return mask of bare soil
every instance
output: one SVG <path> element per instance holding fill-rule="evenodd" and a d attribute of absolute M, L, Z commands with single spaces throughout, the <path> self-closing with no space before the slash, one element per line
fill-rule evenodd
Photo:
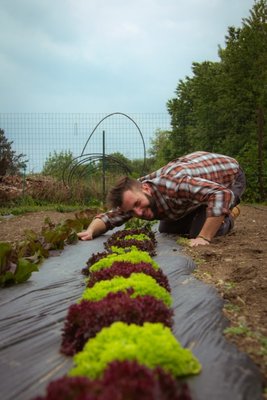
<path fill-rule="evenodd" d="M 267 206 L 241 205 L 241 215 L 236 219 L 235 226 L 232 232 L 226 236 L 214 239 L 210 246 L 201 246 L 194 248 L 184 247 L 184 252 L 192 258 L 198 266 L 195 273 L 196 277 L 216 287 L 219 294 L 225 300 L 224 313 L 230 322 L 230 328 L 226 334 L 227 339 L 235 343 L 240 350 L 248 354 L 261 371 L 263 378 L 263 385 L 267 387 L 267 235 Z M 267 392 L 265 388 L 264 398 L 267 398 Z"/>
<path fill-rule="evenodd" d="M 200 246 L 196 248 L 190 248 L 184 245 L 183 252 L 192 258 L 198 266 L 195 273 L 196 277 L 211 285 L 215 286 L 219 294 L 225 301 L 224 313 L 230 322 L 230 328 L 226 335 L 227 339 L 235 343 L 240 350 L 247 353 L 258 367 L 262 374 L 265 387 L 267 380 L 267 239 L 266 235 L 267 227 L 267 206 L 241 205 L 241 215 L 237 218 L 234 230 L 227 236 L 215 239 L 209 246 Z M 39 233 L 47 216 L 56 224 L 70 218 L 75 218 L 75 213 L 62 213 L 49 211 L 32 213 L 7 219 L 0 219 L 0 241 L 6 241 L 13 242 L 23 239 L 25 230 L 31 229 Z M 267 398 L 266 391 L 264 397 Z"/>

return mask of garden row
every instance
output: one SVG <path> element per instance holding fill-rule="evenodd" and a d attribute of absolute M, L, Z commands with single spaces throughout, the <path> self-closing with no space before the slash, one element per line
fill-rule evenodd
<path fill-rule="evenodd" d="M 29 229 L 25 233 L 25 240 L 13 243 L 3 242 L 0 243 L 0 288 L 25 282 L 31 277 L 32 272 L 37 272 L 43 260 L 49 257 L 54 252 L 63 250 L 66 245 L 74 244 L 78 242 L 78 238 L 77 233 L 86 228 L 92 220 L 95 210 L 86 210 L 75 214 L 75 219 L 70 219 L 58 224 L 53 224 L 49 218 L 45 219 L 45 223 L 40 233 L 35 232 Z"/>
<path fill-rule="evenodd" d="M 91 255 L 83 272 L 86 276 L 86 287 L 80 299 L 69 307 L 63 330 L 61 349 L 62 354 L 73 357 L 73 366 L 65 376 L 51 382 L 47 387 L 45 397 L 36 397 L 35 400 L 120 400 L 124 399 L 135 400 L 191 400 L 188 386 L 185 380 L 190 375 L 198 374 L 202 366 L 189 349 L 183 348 L 172 332 L 173 322 L 172 298 L 168 280 L 159 266 L 152 258 L 155 253 L 156 243 L 154 232 L 141 228 L 138 229 L 127 229 L 114 233 L 104 245 L 105 251 Z"/>

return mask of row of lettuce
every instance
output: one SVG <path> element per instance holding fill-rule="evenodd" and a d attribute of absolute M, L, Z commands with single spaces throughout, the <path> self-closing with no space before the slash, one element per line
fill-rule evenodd
<path fill-rule="evenodd" d="M 190 400 L 191 396 L 186 378 L 201 372 L 201 365 L 189 349 L 183 348 L 172 332 L 173 324 L 173 315 L 171 291 L 167 277 L 152 257 L 156 254 L 156 242 L 154 233 L 150 230 L 140 228 L 136 229 L 127 229 L 114 233 L 104 245 L 105 251 L 91 255 L 84 270 L 86 287 L 80 299 L 69 307 L 64 325 L 60 351 L 67 356 L 73 357 L 73 366 L 66 375 L 49 383 L 44 396 L 38 396 L 33 400 L 120 400 L 124 399 L 135 400 Z"/>
<path fill-rule="evenodd" d="M 45 219 L 41 232 L 36 232 L 30 229 L 26 230 L 24 239 L 13 243 L 5 242 L 0 242 L 0 288 L 22 283 L 28 280 L 31 276 L 33 272 L 37 272 L 44 259 L 45 259 L 55 252 L 62 251 L 66 245 L 75 244 L 78 240 L 77 233 L 89 225 L 96 211 L 87 209 L 81 212 L 77 212 L 74 219 L 67 219 L 61 223 L 55 224 L 48 218 Z"/>

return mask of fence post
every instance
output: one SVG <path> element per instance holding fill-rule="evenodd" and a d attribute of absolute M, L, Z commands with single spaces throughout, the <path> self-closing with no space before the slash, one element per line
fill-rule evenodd
<path fill-rule="evenodd" d="M 102 192 L 103 206 L 105 203 L 106 191 L 105 180 L 106 182 L 105 175 L 106 170 L 105 159 L 105 131 L 103 129 L 103 146 L 102 163 Z"/>
<path fill-rule="evenodd" d="M 23 193 L 22 191 L 23 195 L 23 201 L 25 197 L 26 179 L 26 163 L 23 167 Z"/>

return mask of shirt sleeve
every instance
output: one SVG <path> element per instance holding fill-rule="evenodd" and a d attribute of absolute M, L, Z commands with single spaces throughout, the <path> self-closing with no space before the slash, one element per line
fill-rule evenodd
<path fill-rule="evenodd" d="M 122 225 L 126 222 L 133 217 L 132 212 L 129 212 L 125 213 L 119 210 L 110 210 L 110 211 L 96 215 L 95 218 L 101 219 L 105 224 L 108 231 L 114 228 Z"/>

